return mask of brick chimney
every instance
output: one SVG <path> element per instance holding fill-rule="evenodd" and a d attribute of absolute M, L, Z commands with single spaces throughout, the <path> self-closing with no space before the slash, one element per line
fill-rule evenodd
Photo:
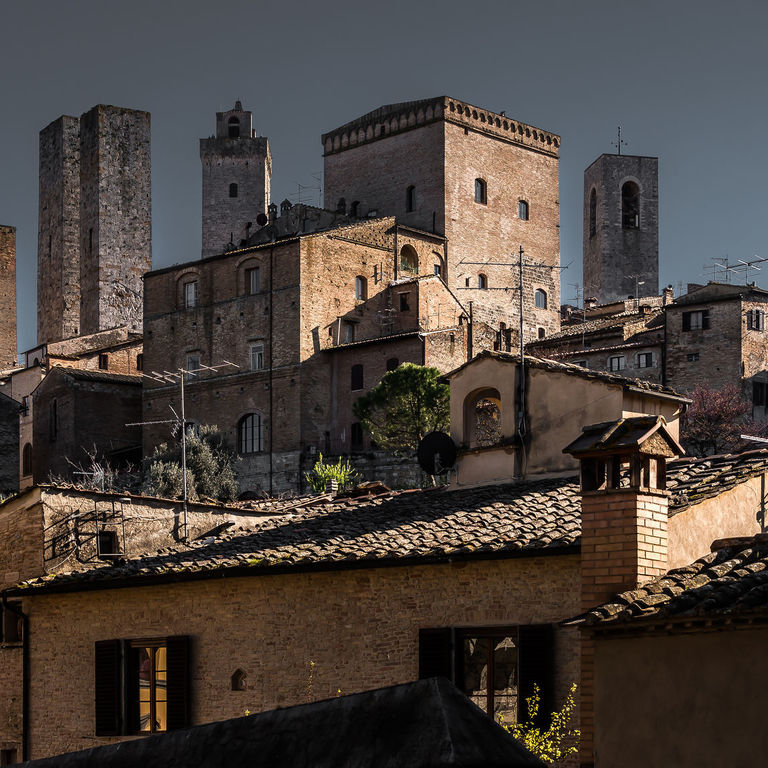
<path fill-rule="evenodd" d="M 642 416 L 585 427 L 581 436 L 563 450 L 579 460 L 582 510 L 581 557 L 581 610 L 586 611 L 609 600 L 618 593 L 633 589 L 643 582 L 662 574 L 667 570 L 668 493 L 666 489 L 666 459 L 682 454 L 683 450 L 666 428 L 666 422 L 662 416 Z M 581 730 L 580 765 L 593 766 L 593 690 L 594 644 L 590 636 L 581 635 Z"/>

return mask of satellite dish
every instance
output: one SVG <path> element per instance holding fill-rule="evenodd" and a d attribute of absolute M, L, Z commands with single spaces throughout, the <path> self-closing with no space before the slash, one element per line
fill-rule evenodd
<path fill-rule="evenodd" d="M 417 458 L 420 466 L 427 474 L 436 475 L 443 473 L 451 469 L 455 464 L 457 456 L 457 448 L 450 436 L 443 432 L 433 431 L 425 436 L 419 444 L 417 451 Z"/>
<path fill-rule="evenodd" d="M 256 217 L 256 222 L 259 226 L 263 226 L 267 224 L 268 220 L 268 217 L 263 213 L 259 213 Z"/>

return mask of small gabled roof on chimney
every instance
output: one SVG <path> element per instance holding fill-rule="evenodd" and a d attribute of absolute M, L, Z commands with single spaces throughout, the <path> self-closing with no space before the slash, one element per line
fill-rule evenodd
<path fill-rule="evenodd" d="M 582 435 L 562 450 L 578 458 L 584 456 L 631 451 L 657 456 L 671 457 L 683 455 L 685 451 L 667 429 L 664 417 L 659 415 L 624 418 L 611 422 L 605 422 L 583 427 Z"/>

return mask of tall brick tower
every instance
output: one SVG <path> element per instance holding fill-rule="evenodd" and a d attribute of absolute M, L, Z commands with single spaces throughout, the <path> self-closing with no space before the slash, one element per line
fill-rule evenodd
<path fill-rule="evenodd" d="M 16 227 L 0 225 L 0 306 L 2 310 L 0 314 L 0 368 L 9 368 L 15 366 L 17 361 L 16 283 Z"/>
<path fill-rule="evenodd" d="M 141 331 L 143 308 L 142 274 L 151 269 L 151 173 L 149 113 L 112 106 L 97 105 L 79 118 L 62 116 L 40 132 L 40 201 L 38 251 L 38 342 L 43 343 L 122 326 Z"/>
<path fill-rule="evenodd" d="M 231 241 L 237 244 L 256 226 L 256 216 L 260 213 L 265 214 L 270 201 L 271 157 L 268 138 L 256 136 L 252 126 L 252 112 L 243 109 L 239 100 L 232 110 L 216 113 L 216 136 L 200 140 L 200 154 L 202 165 L 202 258 L 224 252 Z"/>
<path fill-rule="evenodd" d="M 323 135 L 325 207 L 363 215 L 396 215 L 400 223 L 447 237 L 447 264 L 419 264 L 419 273 L 433 273 L 439 267 L 443 278 L 465 306 L 472 300 L 475 320 L 511 329 L 518 328 L 517 252 L 521 245 L 526 253 L 523 294 L 525 334 L 527 340 L 559 330 L 560 281 L 559 264 L 558 135 L 443 95 L 435 98 L 383 106 Z"/>
<path fill-rule="evenodd" d="M 600 304 L 630 297 L 658 295 L 658 158 L 612 154 L 603 154 L 586 169 L 584 176 L 583 266 L 584 297 L 596 297 Z"/>

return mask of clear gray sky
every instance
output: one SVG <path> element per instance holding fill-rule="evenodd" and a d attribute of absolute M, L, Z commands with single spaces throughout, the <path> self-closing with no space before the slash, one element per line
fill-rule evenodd
<path fill-rule="evenodd" d="M 200 257 L 201 174 L 197 140 L 214 132 L 215 111 L 230 108 L 237 97 L 253 112 L 256 131 L 270 138 L 273 157 L 273 200 L 296 199 L 298 184 L 310 186 L 322 167 L 320 134 L 383 104 L 447 94 L 563 135 L 560 165 L 561 251 L 564 302 L 574 299 L 572 284 L 581 282 L 582 172 L 600 153 L 611 151 L 619 123 L 628 142 L 625 154 L 659 155 L 661 283 L 700 282 L 712 258 L 727 255 L 733 260 L 768 255 L 768 227 L 766 167 L 768 4 L 754 0 L 666 0 L 473 0 L 308 1 L 223 0 L 203 3 L 196 0 L 39 0 L 32 2 L 1 1 L 0 6 L 0 170 L 0 223 L 17 226 L 19 343 L 22 350 L 35 344 L 35 274 L 37 239 L 38 131 L 61 114 L 79 115 L 99 102 L 146 110 L 152 113 L 153 253 L 156 268 Z M 768 288 L 768 264 L 755 279 Z"/>

